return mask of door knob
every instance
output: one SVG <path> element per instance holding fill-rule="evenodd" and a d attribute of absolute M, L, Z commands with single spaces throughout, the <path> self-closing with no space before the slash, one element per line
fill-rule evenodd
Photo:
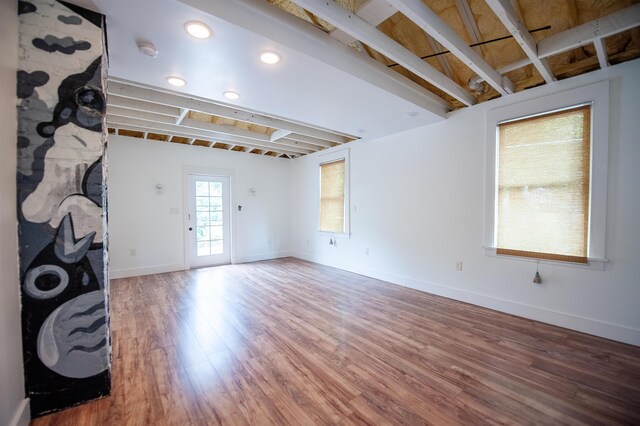
<path fill-rule="evenodd" d="M 194 228 L 190 227 L 188 229 L 189 231 L 193 231 L 191 230 Z"/>

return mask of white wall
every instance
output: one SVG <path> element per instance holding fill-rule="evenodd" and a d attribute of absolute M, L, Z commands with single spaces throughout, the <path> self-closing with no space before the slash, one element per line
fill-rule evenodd
<path fill-rule="evenodd" d="M 235 177 L 235 186 L 232 182 L 232 204 L 235 262 L 245 262 L 289 255 L 290 245 L 290 160 L 270 158 L 249 154 L 110 135 L 108 148 L 109 238 L 110 269 L 112 278 L 184 269 L 183 166 L 233 170 Z M 159 183 L 165 186 L 163 193 L 157 194 L 154 186 Z M 251 186 L 257 190 L 254 197 L 248 192 Z M 242 211 L 238 212 L 236 205 L 242 205 Z M 136 250 L 136 256 L 131 256 L 131 249 Z M 171 209 L 178 209 L 178 213 L 171 213 Z"/>
<path fill-rule="evenodd" d="M 26 404 L 23 377 L 22 344 L 20 322 L 19 286 L 17 248 L 16 181 L 17 118 L 16 111 L 16 86 L 18 31 L 17 2 L 13 0 L 1 0 L 0 5 L 0 50 L 2 57 L 0 64 L 0 425 L 27 424 L 29 412 Z"/>
<path fill-rule="evenodd" d="M 317 178 L 318 153 L 294 160 L 292 170 L 292 249 L 297 256 L 445 296 L 590 333 L 640 345 L 640 144 L 637 139 L 640 134 L 640 60 L 531 90 L 455 112 L 445 121 L 380 139 L 351 143 L 351 239 L 339 239 L 337 246 L 329 246 L 329 237 L 322 237 L 317 233 L 318 207 Z M 484 182 L 485 118 L 487 110 L 539 97 L 540 108 L 544 110 L 544 95 L 606 79 L 611 81 L 609 167 L 606 254 L 610 261 L 603 272 L 545 263 L 540 266 L 543 285 L 532 284 L 536 264 L 528 261 L 486 256 L 483 251 L 484 229 Z M 463 272 L 457 272 L 455 268 L 457 260 L 463 261 Z"/>

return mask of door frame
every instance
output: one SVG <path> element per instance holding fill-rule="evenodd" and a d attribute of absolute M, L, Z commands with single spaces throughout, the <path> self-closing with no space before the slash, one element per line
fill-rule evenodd
<path fill-rule="evenodd" d="M 235 227 L 237 211 L 235 207 L 235 170 L 229 169 L 222 169 L 194 166 L 184 166 L 182 175 L 183 205 L 183 232 L 181 233 L 183 240 L 183 270 L 191 270 L 189 259 L 190 247 L 190 240 L 187 236 L 189 207 L 189 175 L 202 175 L 216 177 L 225 177 L 229 179 L 229 196 L 230 218 L 229 228 L 230 236 L 230 254 L 231 264 L 236 264 L 236 236 Z"/>

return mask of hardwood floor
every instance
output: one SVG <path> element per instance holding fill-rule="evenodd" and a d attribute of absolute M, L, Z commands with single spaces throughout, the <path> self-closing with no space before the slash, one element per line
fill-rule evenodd
<path fill-rule="evenodd" d="M 328 267 L 290 258 L 270 261 L 116 280 L 111 283 L 111 325 L 113 345 L 113 387 L 112 396 L 32 421 L 33 425 L 147 425 L 378 424 L 640 424 L 640 352 L 639 348 L 488 310 Z"/>

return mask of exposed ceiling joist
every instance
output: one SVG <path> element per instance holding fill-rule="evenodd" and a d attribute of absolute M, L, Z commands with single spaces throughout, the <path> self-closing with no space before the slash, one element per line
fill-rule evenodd
<path fill-rule="evenodd" d="M 292 132 L 288 130 L 280 129 L 272 133 L 270 137 L 270 141 L 276 141 L 291 134 Z"/>
<path fill-rule="evenodd" d="M 481 77 L 502 95 L 513 93 L 513 85 L 509 79 L 502 76 L 494 69 L 450 27 L 435 13 L 420 0 L 388 0 L 391 4 L 435 39 Z"/>
<path fill-rule="evenodd" d="M 309 10 L 316 15 L 327 21 L 376 50 L 460 101 L 469 106 L 476 103 L 475 98 L 466 90 L 431 66 L 406 48 L 392 39 L 358 16 L 352 14 L 333 1 L 303 0 L 292 0 L 297 4 Z M 392 3 L 396 8 L 398 4 Z M 445 102 L 440 97 L 440 101 Z"/>
<path fill-rule="evenodd" d="M 183 108 L 181 111 L 180 115 L 176 118 L 175 123 L 176 124 L 180 125 L 187 116 L 190 110 L 186 108 Z"/>
<path fill-rule="evenodd" d="M 356 12 L 356 14 L 365 21 L 373 26 L 377 26 L 397 12 L 397 10 L 385 0 L 367 0 Z M 353 37 L 339 28 L 335 27 L 330 33 L 331 36 L 336 39 L 347 45 L 357 42 L 357 39 Z"/>
<path fill-rule="evenodd" d="M 284 137 L 290 140 L 312 144 L 317 146 L 322 147 L 328 148 L 336 145 L 336 144 L 323 140 L 299 134 L 292 133 Z"/>
<path fill-rule="evenodd" d="M 602 37 L 598 39 L 594 40 L 594 45 L 597 55 L 601 69 L 607 68 L 609 66 L 606 45 L 605 41 Z"/>
<path fill-rule="evenodd" d="M 602 39 L 623 31 L 636 27 L 640 25 L 640 3 L 631 6 L 613 13 L 605 17 L 597 19 L 551 36 L 542 40 L 538 44 L 538 57 L 544 58 L 575 48 L 591 43 L 598 39 Z"/>
<path fill-rule="evenodd" d="M 165 115 L 173 117 L 179 117 L 182 111 L 178 108 L 170 106 L 157 104 L 119 96 L 110 93 L 108 97 L 108 104 L 112 106 L 129 109 Z"/>
<path fill-rule="evenodd" d="M 186 118 L 181 121 L 180 125 L 185 127 L 215 132 L 217 133 L 236 136 L 263 142 L 269 142 L 270 138 L 268 135 L 254 132 L 236 127 L 231 125 L 210 123 L 190 118 Z"/>
<path fill-rule="evenodd" d="M 516 12 L 509 0 L 486 0 L 487 3 L 521 47 L 527 56 L 548 84 L 556 80 L 549 64 L 545 58 L 538 58 L 537 46 L 533 38 L 524 24 L 518 17 Z"/>
<path fill-rule="evenodd" d="M 175 124 L 175 118 L 166 115 L 158 114 L 154 112 L 139 111 L 115 106 L 109 104 L 107 108 L 107 113 L 114 116 L 129 117 L 161 123 L 168 124 Z"/>
<path fill-rule="evenodd" d="M 273 128 L 283 129 L 338 143 L 345 143 L 353 139 L 325 130 L 321 130 L 300 124 L 255 113 L 236 109 L 211 102 L 206 100 L 153 89 L 117 81 L 110 81 L 108 86 L 109 94 L 114 94 L 120 97 L 130 98 L 156 104 L 165 105 L 191 110 Z"/>
<path fill-rule="evenodd" d="M 444 117 L 451 108 L 448 103 L 413 81 L 411 81 L 373 59 L 359 53 L 350 47 L 338 42 L 330 36 L 300 19 L 264 1 L 250 0 L 179 0 L 183 3 L 264 37 L 302 54 L 312 56 L 317 60 L 368 83 L 386 92 L 426 110 L 439 117 Z M 295 132 L 314 137 L 318 136 L 290 129 Z M 278 128 L 286 127 L 272 126 Z"/>
<path fill-rule="evenodd" d="M 450 65 L 448 59 L 443 55 L 437 55 L 436 57 L 446 76 L 453 80 L 453 72 Z M 439 54 L 445 49 L 442 49 L 440 44 L 428 34 L 426 34 L 428 42 L 434 54 Z"/>
<path fill-rule="evenodd" d="M 185 127 L 172 124 L 165 124 L 149 121 L 107 115 L 107 124 L 113 127 L 127 128 L 135 126 L 151 131 L 156 131 L 162 133 L 169 133 L 183 137 L 194 137 L 206 140 L 213 141 L 231 142 L 245 147 L 262 148 L 277 150 L 284 153 L 289 152 L 296 155 L 314 152 L 313 150 L 295 147 L 288 147 L 285 152 L 283 144 L 279 144 L 259 141 L 237 136 L 219 133 L 218 132 Z"/>
<path fill-rule="evenodd" d="M 456 6 L 461 17 L 468 35 L 473 44 L 480 43 L 482 39 L 480 32 L 475 19 L 471 10 L 469 4 L 467 0 L 455 0 Z M 482 46 L 477 46 L 473 48 L 478 54 L 482 54 Z"/>

